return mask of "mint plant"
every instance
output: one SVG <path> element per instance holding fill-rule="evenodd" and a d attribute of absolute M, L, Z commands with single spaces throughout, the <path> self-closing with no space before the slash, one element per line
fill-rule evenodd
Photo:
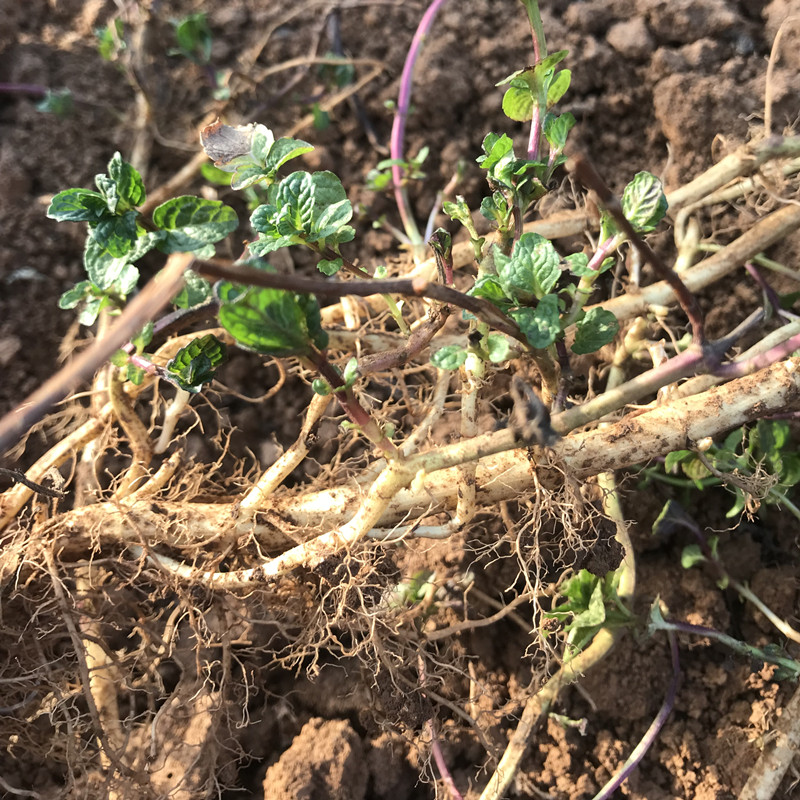
<path fill-rule="evenodd" d="M 60 308 L 71 309 L 81 305 L 80 320 L 83 325 L 91 325 L 101 311 L 118 312 L 138 284 L 139 272 L 136 262 L 154 248 L 162 253 L 193 252 L 200 258 L 214 255 L 214 243 L 223 239 L 237 227 L 238 219 L 234 210 L 221 202 L 193 197 L 172 198 L 153 210 L 152 221 L 146 221 L 138 210 L 146 198 L 145 186 L 138 171 L 116 152 L 108 166 L 108 173 L 98 174 L 95 179 L 97 190 L 76 188 L 63 191 L 54 196 L 47 211 L 47 217 L 60 222 L 85 222 L 89 226 L 83 261 L 88 278 L 63 294 L 59 302 Z"/>
<path fill-rule="evenodd" d="M 400 278 L 364 262 L 346 188 L 334 172 L 293 168 L 312 145 L 257 124 L 206 126 L 200 137 L 218 183 L 223 175 L 250 207 L 247 243 L 238 261 L 217 257 L 215 246 L 238 226 L 232 207 L 188 195 L 165 201 L 149 213 L 142 176 L 117 153 L 92 188 L 59 192 L 48 211 L 52 219 L 86 223 L 85 279 L 61 298 L 87 324 L 99 323 L 95 340 L 57 380 L 0 422 L 0 449 L 39 420 L 41 412 L 110 359 L 112 367 L 98 374 L 83 422 L 69 432 L 0 499 L 0 527 L 16 524 L 21 536 L 10 539 L 8 572 L 37 604 L 31 617 L 51 631 L 73 620 L 67 634 L 82 670 L 77 679 L 60 657 L 47 665 L 54 698 L 73 698 L 79 682 L 94 725 L 85 750 L 95 746 L 109 786 L 131 778 L 138 740 L 157 752 L 165 700 L 217 709 L 237 680 L 242 649 L 260 666 L 319 667 L 321 651 L 366 662 L 368 672 L 419 694 L 438 769 L 456 797 L 428 704 L 465 721 L 496 763 L 481 800 L 497 800 L 508 790 L 538 722 L 553 712 L 561 689 L 610 654 L 618 638 L 645 625 L 633 615 L 637 560 L 615 471 L 672 453 L 670 467 L 709 470 L 702 483 L 731 470 L 746 496 L 759 470 L 773 473 L 775 491 L 789 492 L 797 469 L 785 429 L 763 419 L 792 407 L 800 390 L 800 329 L 790 320 L 739 357 L 727 358 L 733 345 L 763 322 L 758 312 L 717 341 L 709 341 L 694 293 L 756 255 L 800 222 L 797 207 L 787 203 L 682 275 L 649 248 L 646 238 L 668 213 L 674 218 L 680 260 L 690 263 L 701 249 L 680 237 L 682 219 L 728 183 L 751 199 L 760 189 L 746 178 L 768 160 L 800 155 L 797 141 L 751 145 L 668 197 L 653 174 L 638 171 L 618 199 L 582 155 L 564 158 L 573 115 L 560 111 L 571 81 L 564 50 L 549 55 L 536 2 L 523 0 L 533 40 L 533 63 L 500 81 L 510 131 L 487 133 L 477 158 L 489 190 L 473 208 L 459 195 L 443 206 L 465 235 L 431 225 L 429 259 L 408 203 L 409 182 L 423 162 L 403 154 L 402 137 L 410 109 L 412 64 L 443 0 L 433 0 L 423 17 L 407 60 L 387 164 L 415 262 Z M 240 470 L 229 473 L 224 420 L 214 429 L 213 405 L 226 388 L 208 394 L 202 421 L 209 447 L 221 441 L 222 457 L 210 465 L 186 459 L 181 415 L 236 347 L 279 359 L 281 378 L 267 396 L 311 384 L 294 440 L 281 429 L 274 458 L 262 466 L 249 449 Z M 485 738 L 477 696 L 437 695 L 438 685 L 479 687 L 483 678 L 468 671 L 469 632 L 486 631 L 502 619 L 512 620 L 554 657 L 520 669 L 548 677 L 519 693 L 519 724 L 499 715 L 504 752 Z M 581 208 L 569 215 L 568 230 L 536 215 L 562 165 L 597 196 L 602 218 L 595 231 Z M 674 672 L 661 709 L 639 746 L 598 797 L 610 797 L 652 743 L 674 703 L 678 675 L 676 635 L 706 635 L 706 631 L 654 614 L 650 633 L 668 633 Z M 646 284 L 604 300 L 602 278 L 627 248 L 635 248 L 657 279 Z M 21 515 L 24 502 L 76 453 L 75 502 Z M 571 555 L 610 526 L 623 553 L 618 567 L 576 572 Z M 364 442 L 336 441 L 332 460 L 322 464 L 318 425 L 335 401 Z M 447 577 L 448 559 L 428 570 L 429 539 L 448 539 L 470 562 L 470 585 Z M 268 262 L 273 252 L 302 247 L 316 258 L 314 275 L 277 273 Z M 689 328 L 672 358 L 650 337 L 661 333 L 650 309 L 667 305 L 675 309 L 668 324 Z M 184 679 L 171 697 L 151 679 L 159 660 L 184 648 Z M 154 692 L 152 705 L 126 720 L 117 695 L 129 686 Z M 104 626 L 129 626 L 136 619 L 139 650 L 111 647 Z M 797 672 L 789 654 L 737 643 L 737 652 Z M 685 560 L 721 569 L 712 539 L 685 554 Z M 141 287 L 138 267 L 144 254 L 166 257 L 164 269 Z M 41 664 L 8 678 L 38 695 Z M 207 39 L 197 19 L 199 39 L 185 39 L 186 54 L 203 61 Z M 567 253 L 558 240 L 585 232 L 591 250 Z M 588 390 L 570 377 L 573 355 L 590 367 Z M 186 777 L 164 771 L 156 795 L 172 794 Z M 262 622 L 281 633 L 279 646 L 249 636 Z M 220 680 L 207 681 L 206 652 L 219 653 Z M 135 594 L 132 613 L 101 601 L 106 586 L 121 604 Z M 153 785 L 160 768 L 150 760 L 136 777 Z M 492 522 L 483 538 L 470 530 L 479 513 Z M 524 147 L 514 146 L 513 129 L 520 121 L 527 127 Z M 279 394 L 268 414 L 297 406 Z M 219 728 L 209 723 L 209 752 L 216 752 Z M 316 461 L 313 481 L 301 477 L 307 458 Z M 109 477 L 90 491 L 87 471 Z M 516 559 L 510 584 L 508 569 L 494 566 L 501 559 Z M 543 561 L 542 541 L 559 552 Z M 479 233 L 479 213 L 492 230 Z M 750 425 L 738 439 L 724 436 Z"/>

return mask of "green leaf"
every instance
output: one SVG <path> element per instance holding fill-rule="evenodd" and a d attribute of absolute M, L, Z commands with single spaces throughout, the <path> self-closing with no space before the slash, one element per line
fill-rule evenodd
<path fill-rule="evenodd" d="M 95 223 L 110 213 L 105 199 L 100 193 L 80 188 L 73 188 L 58 193 L 53 198 L 46 212 L 47 217 L 56 221 L 85 222 Z"/>
<path fill-rule="evenodd" d="M 492 363 L 500 363 L 508 359 L 511 348 L 507 339 L 504 335 L 496 333 L 491 333 L 485 338 L 486 350 Z"/>
<path fill-rule="evenodd" d="M 503 112 L 512 120 L 523 122 L 531 120 L 535 99 L 531 92 L 530 88 L 526 82 L 521 80 L 514 80 L 506 91 L 503 98 L 502 105 Z"/>
<path fill-rule="evenodd" d="M 149 321 L 142 330 L 137 333 L 131 340 L 131 342 L 135 348 L 137 353 L 142 353 L 152 340 L 153 336 L 154 326 L 152 321 Z"/>
<path fill-rule="evenodd" d="M 313 146 L 304 141 L 291 138 L 280 138 L 274 142 L 266 155 L 264 161 L 264 165 L 269 174 L 273 176 L 278 170 L 282 166 L 289 161 L 313 150 Z"/>
<path fill-rule="evenodd" d="M 35 104 L 36 110 L 43 113 L 51 113 L 62 118 L 69 116 L 73 112 L 75 104 L 72 92 L 67 88 L 53 90 L 47 89 L 43 98 Z"/>
<path fill-rule="evenodd" d="M 489 275 L 485 275 L 476 281 L 474 285 L 467 293 L 468 295 L 487 299 L 499 306 L 508 306 L 510 302 L 496 276 Z"/>
<path fill-rule="evenodd" d="M 637 232 L 644 233 L 653 231 L 666 214 L 668 205 L 661 181 L 649 172 L 639 172 L 626 187 L 623 193 L 622 202 L 623 213 Z"/>
<path fill-rule="evenodd" d="M 115 282 L 120 281 L 117 291 L 125 297 L 135 286 L 138 279 L 138 270 L 132 266 L 134 262 L 154 247 L 158 238 L 158 234 L 145 234 L 138 237 L 132 249 L 118 257 L 113 255 L 99 244 L 94 237 L 87 237 L 84 253 L 84 266 L 91 282 L 100 290 L 109 290 L 114 286 Z"/>
<path fill-rule="evenodd" d="M 665 458 L 664 467 L 664 471 L 668 474 L 675 474 L 680 463 L 688 458 L 695 457 L 691 450 L 678 450 L 667 454 Z"/>
<path fill-rule="evenodd" d="M 211 184 L 222 186 L 230 186 L 230 174 L 221 169 L 213 164 L 205 161 L 200 168 L 201 175 Z"/>
<path fill-rule="evenodd" d="M 546 116 L 543 128 L 545 137 L 552 151 L 561 152 L 565 146 L 569 132 L 576 123 L 574 116 L 568 112 L 557 116 L 550 114 Z"/>
<path fill-rule="evenodd" d="M 446 345 L 432 354 L 430 361 L 434 366 L 440 369 L 451 370 L 456 370 L 465 363 L 468 353 L 466 349 L 458 345 Z"/>
<path fill-rule="evenodd" d="M 699 564 L 706 562 L 706 558 L 701 551 L 700 546 L 694 543 L 683 548 L 681 555 L 681 566 L 685 569 L 689 569 Z"/>
<path fill-rule="evenodd" d="M 513 141 L 505 134 L 499 135 L 495 133 L 489 133 L 485 137 L 482 143 L 482 148 L 485 154 L 476 159 L 477 163 L 484 169 L 491 170 L 502 160 L 509 157 L 513 158 Z"/>
<path fill-rule="evenodd" d="M 156 208 L 153 213 L 153 223 L 167 233 L 158 243 L 158 249 L 163 253 L 186 252 L 201 250 L 208 245 L 223 239 L 238 226 L 238 218 L 235 211 L 221 202 L 192 196 L 181 196 L 167 201 Z"/>
<path fill-rule="evenodd" d="M 593 308 L 588 311 L 584 317 L 577 322 L 575 339 L 572 346 L 572 352 L 580 355 L 594 352 L 613 340 L 619 330 L 619 323 L 613 313 L 601 308 Z"/>
<path fill-rule="evenodd" d="M 258 241 L 250 245 L 250 251 L 259 256 L 285 246 L 302 242 L 335 248 L 340 243 L 352 240 L 355 231 L 346 224 L 352 217 L 352 208 L 340 180 L 332 172 L 317 172 L 312 174 L 295 171 L 270 190 L 269 202 L 258 207 L 251 216 L 251 226 L 262 235 Z"/>
<path fill-rule="evenodd" d="M 203 384 L 209 383 L 214 377 L 216 369 L 226 359 L 227 349 L 225 344 L 212 334 L 208 334 L 192 341 L 178 352 L 166 365 L 167 371 L 172 375 L 179 386 L 186 391 L 194 393 L 199 392 Z"/>
<path fill-rule="evenodd" d="M 140 234 L 145 232 L 138 225 L 137 220 L 139 213 L 133 209 L 122 214 L 107 215 L 94 225 L 90 227 L 90 235 L 97 245 L 114 257 L 122 257 L 133 250 Z"/>
<path fill-rule="evenodd" d="M 535 298 L 541 299 L 554 288 L 561 274 L 560 258 L 552 243 L 537 233 L 525 233 L 518 240 L 510 258 L 494 247 L 494 256 L 498 279 L 506 295 L 519 303 L 529 302 Z"/>
<path fill-rule="evenodd" d="M 58 308 L 66 310 L 71 309 L 77 306 L 83 300 L 91 295 L 91 285 L 90 281 L 84 280 L 76 284 L 61 295 L 58 302 Z"/>
<path fill-rule="evenodd" d="M 180 292 L 173 298 L 172 303 L 179 308 L 189 308 L 203 304 L 211 300 L 213 295 L 211 284 L 191 269 L 187 269 L 184 273 L 184 285 Z"/>
<path fill-rule="evenodd" d="M 560 332 L 558 296 L 550 294 L 544 296 L 535 308 L 521 308 L 510 311 L 509 315 L 517 324 L 532 347 L 536 349 L 544 349 L 555 342 Z"/>
<path fill-rule="evenodd" d="M 589 256 L 584 253 L 575 253 L 568 256 L 564 259 L 568 266 L 571 273 L 578 277 L 595 277 L 605 272 L 615 265 L 615 259 L 612 257 L 605 258 L 599 268 L 595 270 L 589 267 Z"/>
<path fill-rule="evenodd" d="M 122 159 L 120 153 L 116 152 L 108 164 L 108 174 L 115 184 L 117 193 L 124 211 L 140 206 L 146 200 L 146 193 L 141 175 L 132 165 Z"/>
<path fill-rule="evenodd" d="M 323 396 L 327 396 L 331 394 L 332 390 L 330 386 L 324 378 L 315 378 L 312 382 L 312 389 L 314 393 Z"/>
<path fill-rule="evenodd" d="M 205 12 L 201 12 L 188 15 L 181 19 L 173 22 L 179 51 L 170 51 L 170 55 L 179 54 L 196 63 L 203 65 L 209 64 L 213 40 L 211 31 L 208 24 Z"/>
<path fill-rule="evenodd" d="M 347 388 L 352 387 L 359 377 L 358 363 L 356 358 L 352 357 L 348 361 L 343 371 L 342 376 L 344 383 Z"/>
<path fill-rule="evenodd" d="M 563 96 L 569 88 L 571 81 L 571 71 L 568 69 L 563 69 L 556 73 L 550 83 L 547 93 L 547 107 L 548 109 L 555 105 Z"/>
<path fill-rule="evenodd" d="M 221 305 L 219 312 L 220 323 L 242 346 L 255 351 L 276 356 L 307 355 L 311 352 L 312 336 L 320 340 L 321 329 L 319 325 L 319 306 L 313 298 L 282 290 L 267 288 L 249 288 L 233 302 L 226 302 Z M 219 294 L 230 297 L 229 285 L 223 285 Z"/>
<path fill-rule="evenodd" d="M 331 276 L 337 273 L 342 268 L 343 264 L 342 258 L 336 258 L 338 259 L 330 260 L 322 259 L 317 264 L 318 270 L 327 276 Z"/>

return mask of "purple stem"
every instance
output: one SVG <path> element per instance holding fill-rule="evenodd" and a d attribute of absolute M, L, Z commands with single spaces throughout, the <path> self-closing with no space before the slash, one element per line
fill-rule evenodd
<path fill-rule="evenodd" d="M 528 160 L 537 161 L 539 157 L 540 142 L 541 134 L 541 110 L 537 102 L 534 102 L 533 107 L 530 133 L 527 154 Z"/>
<path fill-rule="evenodd" d="M 673 672 L 673 677 L 662 705 L 657 715 L 638 744 L 620 770 L 600 791 L 593 800 L 607 800 L 627 779 L 653 744 L 666 721 L 674 706 L 681 673 L 677 643 L 675 635 L 670 631 L 668 635 L 670 643 Z"/>
<path fill-rule="evenodd" d="M 46 87 L 40 85 L 7 83 L 0 83 L 0 93 L 5 94 L 22 94 L 37 97 L 46 97 L 48 90 Z"/>
<path fill-rule="evenodd" d="M 427 720 L 427 725 L 431 739 L 431 748 L 434 759 L 442 780 L 451 796 L 452 800 L 463 800 L 462 796 L 458 790 L 448 768 L 441 749 L 438 738 L 435 731 L 433 720 Z"/>
<path fill-rule="evenodd" d="M 789 356 L 795 351 L 800 349 L 800 334 L 797 334 L 763 353 L 756 355 L 751 358 L 722 365 L 713 371 L 713 375 L 726 379 L 730 379 L 742 377 L 769 366 L 782 359 Z"/>
<path fill-rule="evenodd" d="M 798 316 L 782 308 L 779 295 L 761 274 L 757 268 L 752 263 L 745 263 L 745 269 L 756 282 L 765 294 L 767 300 L 773 308 L 774 312 L 785 319 L 794 320 L 798 319 Z"/>
<path fill-rule="evenodd" d="M 400 88 L 390 141 L 390 159 L 402 161 L 404 157 L 404 139 L 405 127 L 410 105 L 414 66 L 421 51 L 422 44 L 429 31 L 440 8 L 446 0 L 433 0 L 420 21 L 407 54 L 401 78 Z M 402 167 L 396 163 L 392 168 L 395 199 L 406 231 L 414 243 L 420 241 L 420 236 L 410 208 L 406 191 L 402 184 Z"/>

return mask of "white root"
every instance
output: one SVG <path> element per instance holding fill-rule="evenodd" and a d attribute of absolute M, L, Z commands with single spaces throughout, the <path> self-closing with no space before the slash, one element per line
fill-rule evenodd
<path fill-rule="evenodd" d="M 638 414 L 634 413 L 609 426 L 564 437 L 550 451 L 514 449 L 513 434 L 507 430 L 482 435 L 416 455 L 383 469 L 377 478 L 371 468 L 365 480 L 303 495 L 279 495 L 253 517 L 237 517 L 233 504 L 146 502 L 103 503 L 70 511 L 50 523 L 58 533 L 57 547 L 69 551 L 99 544 L 164 544 L 193 552 L 201 541 L 216 540 L 222 544 L 253 535 L 266 551 L 284 553 L 245 573 L 225 573 L 227 583 L 271 576 L 348 546 L 375 527 L 387 527 L 431 512 L 456 509 L 460 465 L 476 460 L 476 502 L 484 507 L 529 493 L 534 469 L 543 484 L 564 472 L 578 479 L 646 462 L 652 458 L 692 446 L 698 440 L 722 433 L 769 414 L 796 406 L 800 397 L 800 358 L 792 358 L 705 392 Z M 309 541 L 299 544 L 286 531 L 324 532 Z M 423 479 L 411 482 L 420 473 Z"/>

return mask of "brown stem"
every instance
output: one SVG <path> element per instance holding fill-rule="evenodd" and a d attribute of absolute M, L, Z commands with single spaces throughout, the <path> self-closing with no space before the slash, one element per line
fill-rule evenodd
<path fill-rule="evenodd" d="M 396 294 L 423 297 L 463 308 L 493 327 L 517 340 L 529 349 L 530 345 L 516 324 L 502 313 L 490 302 L 482 298 L 472 297 L 456 290 L 421 278 L 407 279 L 329 281 L 292 275 L 281 275 L 242 265 L 237 265 L 219 260 L 195 261 L 193 268 L 200 275 L 214 280 L 223 279 L 238 283 L 312 294 L 324 297 L 338 297 L 350 295 L 363 297 L 382 294 Z"/>

